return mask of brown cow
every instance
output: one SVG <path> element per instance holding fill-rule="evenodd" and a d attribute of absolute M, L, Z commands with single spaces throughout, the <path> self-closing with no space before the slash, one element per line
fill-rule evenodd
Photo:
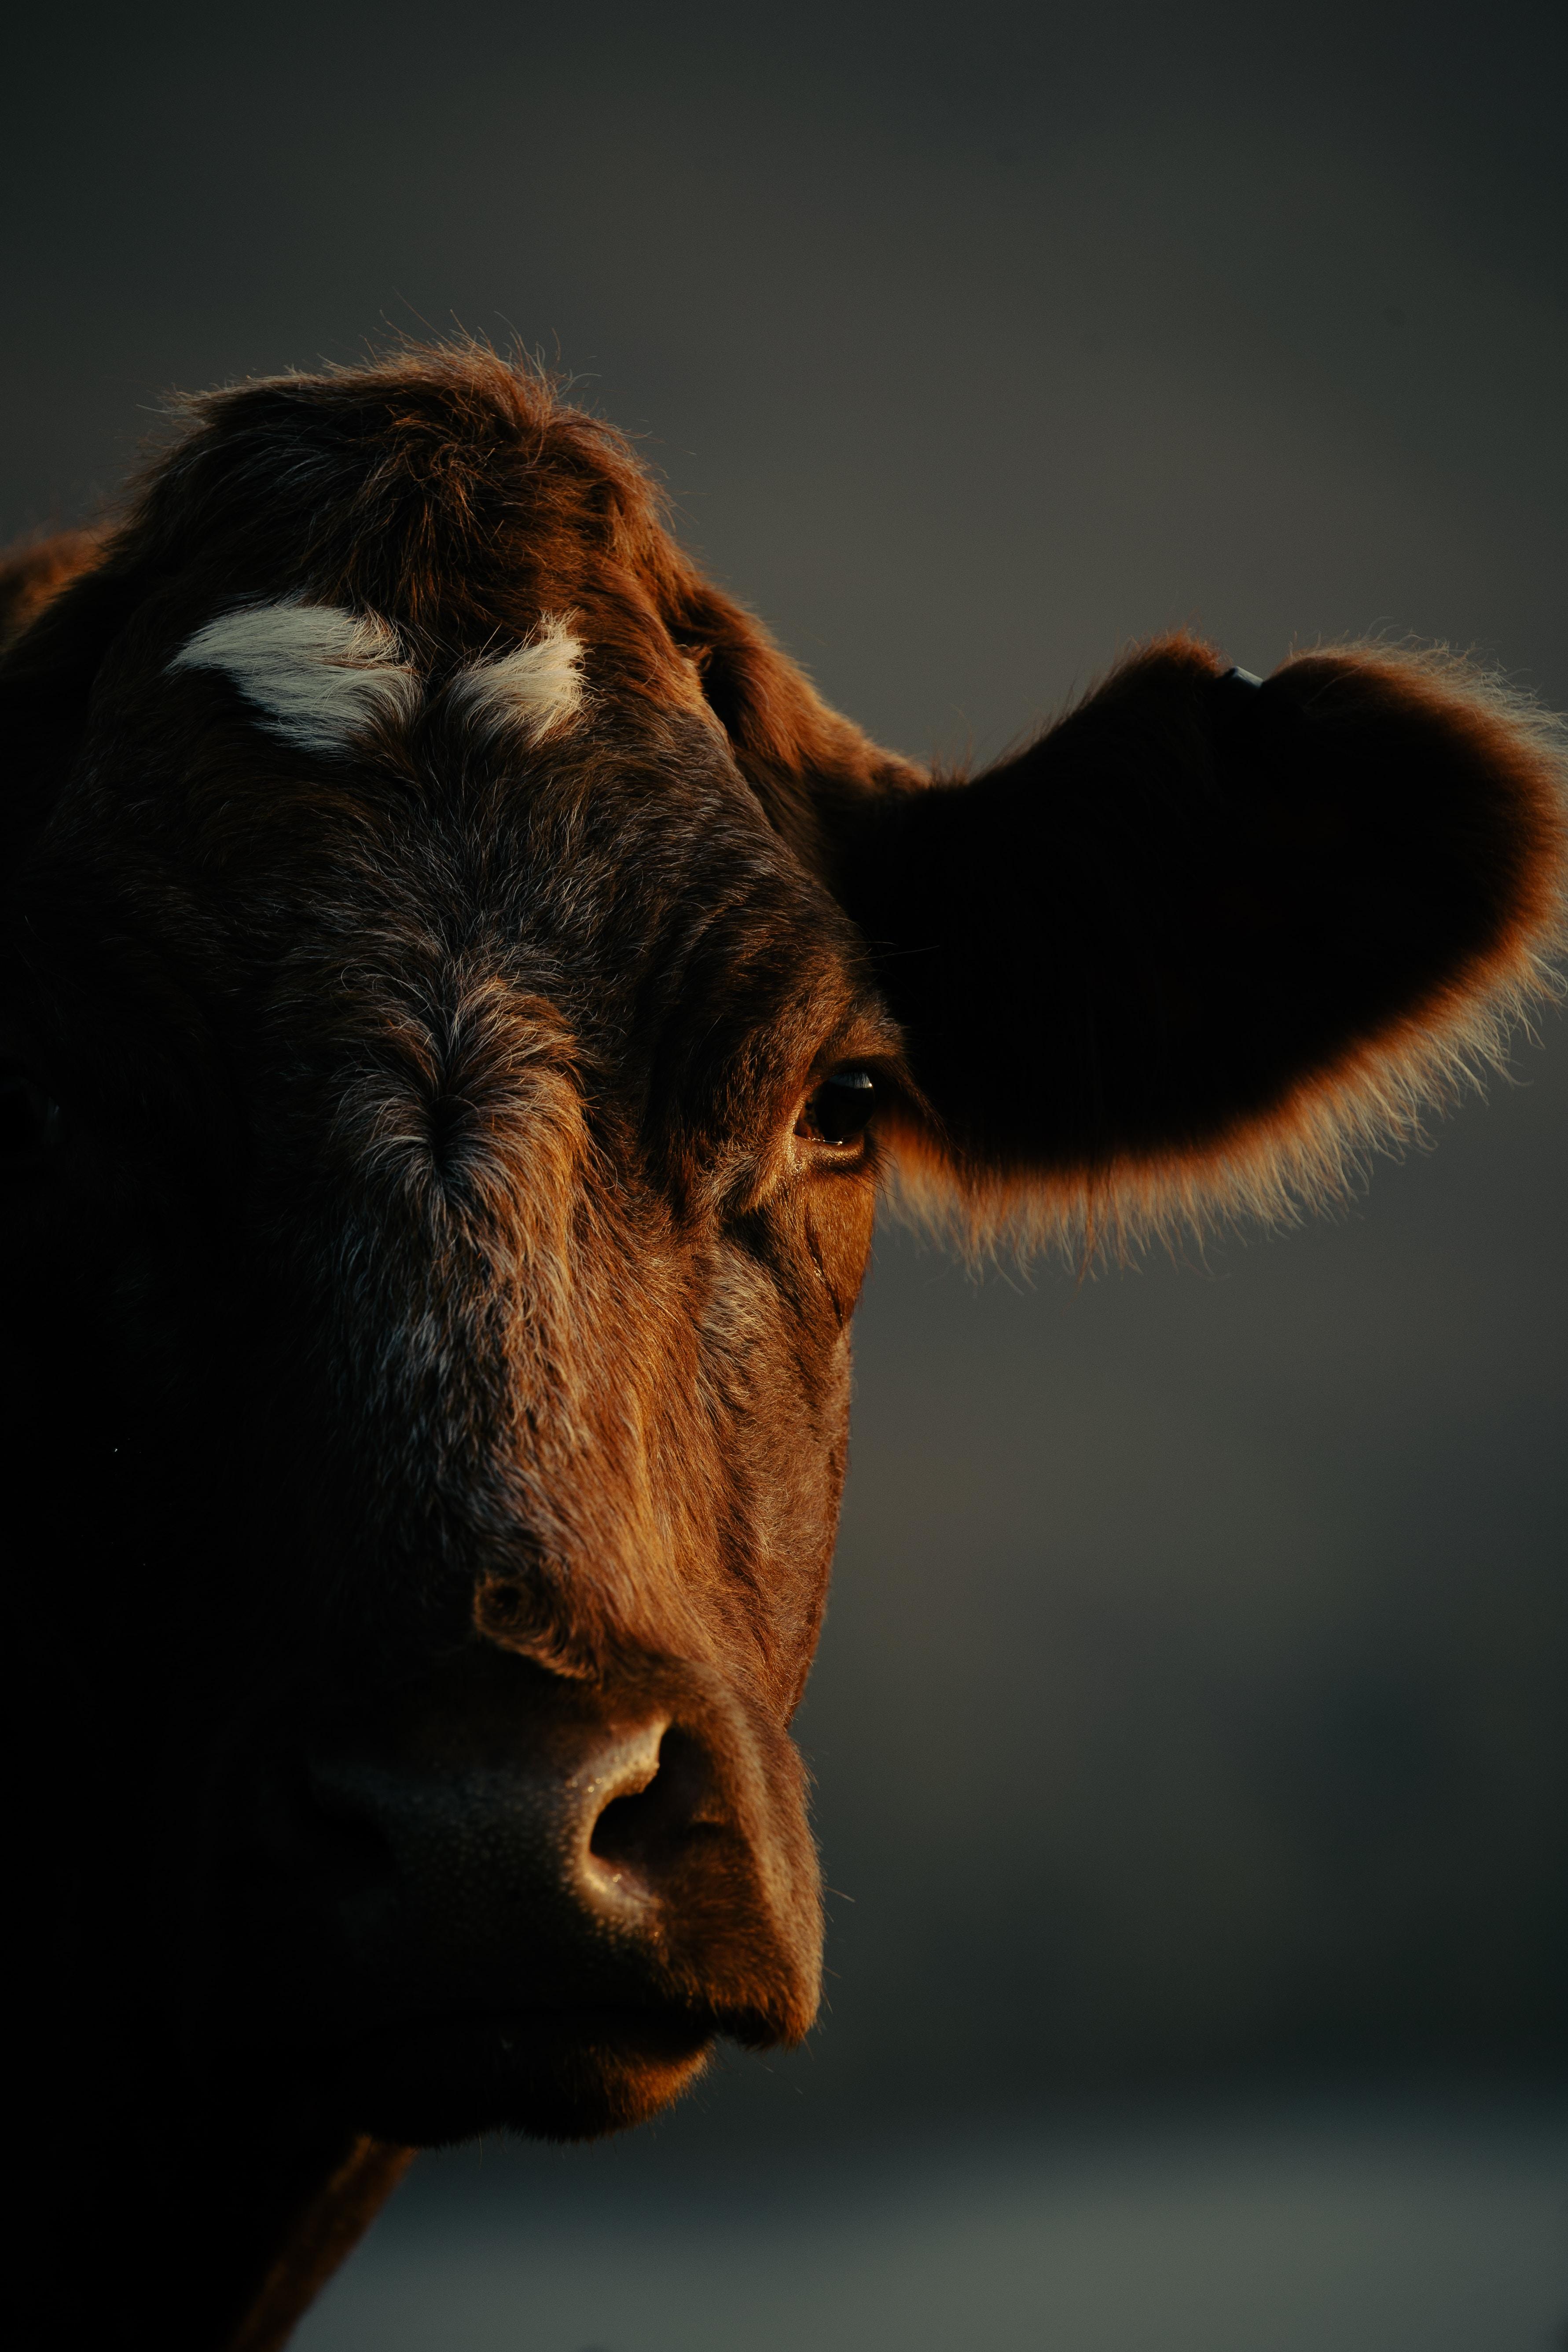
<path fill-rule="evenodd" d="M 16 2011 L 37 2083 L 17 2122 L 37 2190 L 11 2298 L 15 2341 L 195 2347 L 275 2346 L 395 2178 L 407 2147 L 499 2126 L 570 2137 L 636 2122 L 677 2095 L 722 2033 L 756 2046 L 802 2036 L 818 1999 L 818 1886 L 790 1723 L 818 1633 L 845 1458 L 849 1326 L 884 1178 L 979 1241 L 1008 1231 L 1094 1246 L 1208 1214 L 1280 1213 L 1337 1187 L 1367 1144 L 1395 1137 L 1547 987 L 1565 867 L 1560 739 L 1531 710 L 1449 660 L 1354 646 L 1294 659 L 1260 687 L 1186 637 L 1142 649 L 1039 741 L 972 782 L 928 773 L 868 742 L 679 551 L 625 442 L 483 350 L 250 384 L 205 398 L 111 533 L 18 556 L 5 578 L 16 637 L 0 673 L 5 877 L 0 1024 L 11 1696 L 25 1760 L 10 1818 L 28 1983 Z"/>

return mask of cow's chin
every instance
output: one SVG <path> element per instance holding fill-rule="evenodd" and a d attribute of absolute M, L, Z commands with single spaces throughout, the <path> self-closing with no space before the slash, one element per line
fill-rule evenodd
<path fill-rule="evenodd" d="M 447 2145 L 498 2128 L 557 2141 L 595 2138 L 640 2124 L 671 2103 L 702 2073 L 714 2043 L 712 2020 L 691 2011 L 586 2009 L 439 2017 L 381 2031 L 352 2044 L 331 2067 L 332 2091 L 358 2128 L 383 2139 L 417 2147 Z"/>

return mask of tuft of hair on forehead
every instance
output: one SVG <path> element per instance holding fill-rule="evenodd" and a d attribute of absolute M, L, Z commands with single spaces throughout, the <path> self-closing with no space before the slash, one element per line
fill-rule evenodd
<path fill-rule="evenodd" d="M 448 687 L 448 704 L 465 725 L 491 741 L 517 735 L 530 748 L 574 724 L 584 709 L 583 646 L 563 617 L 544 615 L 526 641 L 510 653 L 465 666 Z"/>
<path fill-rule="evenodd" d="M 314 753 L 347 753 L 371 719 L 396 722 L 412 715 L 419 691 L 390 632 L 438 661 L 443 707 L 460 665 L 475 670 L 460 698 L 479 722 L 518 747 L 560 736 L 583 710 L 623 697 L 690 711 L 700 696 L 773 826 L 820 873 L 836 858 L 824 811 L 921 773 L 831 711 L 748 613 L 704 580 L 669 531 L 663 496 L 631 445 L 531 362 L 462 339 L 426 347 L 405 344 L 363 366 L 233 383 L 178 404 L 184 430 L 148 468 L 91 565 L 52 597 L 4 660 L 13 770 L 21 726 L 28 730 L 29 804 L 42 808 L 58 787 L 85 719 L 87 681 L 139 605 L 175 583 L 188 622 L 216 614 L 177 658 L 176 668 L 226 672 L 275 738 Z M 589 694 L 570 648 L 574 635 L 589 650 Z"/>
<path fill-rule="evenodd" d="M 220 615 L 196 632 L 168 664 L 169 672 L 206 669 L 224 674 L 258 709 L 268 730 L 295 748 L 313 753 L 341 753 L 374 725 L 406 725 L 419 708 L 424 688 L 413 668 L 404 661 L 397 635 L 385 622 L 337 606 L 315 604 L 293 596 L 265 604 L 242 605 Z"/>

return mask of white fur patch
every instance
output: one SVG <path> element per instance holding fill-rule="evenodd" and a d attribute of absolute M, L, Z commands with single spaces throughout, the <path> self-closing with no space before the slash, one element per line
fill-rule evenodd
<path fill-rule="evenodd" d="M 581 713 L 585 694 L 581 671 L 584 649 L 563 618 L 544 615 L 531 639 L 509 654 L 466 667 L 448 688 L 456 712 L 488 736 L 518 731 L 530 747 L 572 724 Z"/>
<path fill-rule="evenodd" d="M 268 604 L 243 606 L 220 616 L 195 633 L 169 666 L 171 670 L 207 668 L 223 672 L 260 711 L 268 729 L 294 747 L 315 753 L 341 751 L 373 723 L 405 724 L 418 709 L 423 688 L 414 670 L 401 660 L 397 636 L 384 621 L 289 597 Z"/>

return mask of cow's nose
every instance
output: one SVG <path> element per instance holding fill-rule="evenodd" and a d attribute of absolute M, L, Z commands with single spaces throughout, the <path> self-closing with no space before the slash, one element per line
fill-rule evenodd
<path fill-rule="evenodd" d="M 782 1732 L 707 1668 L 665 1662 L 620 1683 L 573 1681 L 516 1658 L 472 1653 L 375 1722 L 363 1717 L 310 1741 L 289 1798 L 273 1810 L 269 1888 L 297 2009 L 328 2037 L 418 2016 L 603 2010 L 681 2012 L 753 2043 L 795 2039 L 809 2025 L 816 2002 L 821 1913 L 797 1758 Z"/>
<path fill-rule="evenodd" d="M 621 1757 L 600 1771 L 580 1815 L 588 1833 L 575 1857 L 577 1884 L 585 1901 L 608 1908 L 647 1906 L 668 1895 L 691 1866 L 708 1835 L 722 1836 L 725 1822 L 711 1759 L 699 1738 L 667 1721 L 647 1727 L 637 1740 L 626 1742 Z"/>
<path fill-rule="evenodd" d="M 705 1831 L 721 1835 L 725 1825 L 710 1761 L 700 1738 L 660 1714 L 640 1722 L 557 1721 L 547 1738 L 520 1741 L 521 1753 L 435 1763 L 343 1752 L 315 1757 L 308 1766 L 309 1800 L 327 1843 L 367 1855 L 379 1846 L 388 1864 L 380 1895 L 405 1911 L 404 1936 L 417 1925 L 417 1941 L 460 1945 L 467 1962 L 500 1939 L 516 1955 L 521 1929 L 534 1947 L 585 1923 L 618 1935 L 658 1935 L 658 1911 L 687 1885 Z"/>

